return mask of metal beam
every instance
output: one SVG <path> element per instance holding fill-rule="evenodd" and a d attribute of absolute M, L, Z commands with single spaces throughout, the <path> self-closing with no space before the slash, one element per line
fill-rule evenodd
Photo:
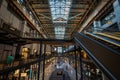
<path fill-rule="evenodd" d="M 22 38 L 22 40 L 27 40 L 40 43 L 41 40 L 44 44 L 44 42 L 57 43 L 61 43 L 59 44 L 64 43 L 73 43 L 73 41 L 71 40 L 58 39 L 47 39 L 35 38 Z"/>
<path fill-rule="evenodd" d="M 52 20 L 51 18 L 43 14 L 39 13 L 38 16 L 40 15 L 44 17 L 45 18 Z"/>
<path fill-rule="evenodd" d="M 42 51 L 42 42 L 40 42 L 40 49 L 39 53 L 38 66 L 38 73 L 37 80 L 40 80 L 40 70 L 41 66 L 40 68 L 41 63 Z"/>
<path fill-rule="evenodd" d="M 46 49 L 46 45 L 44 45 L 44 52 L 43 56 L 44 54 L 43 61 L 43 69 L 42 80 L 44 80 L 45 68 L 45 59 Z"/>
<path fill-rule="evenodd" d="M 82 54 L 80 49 L 79 48 L 80 55 L 79 53 L 80 59 L 79 57 L 80 67 L 80 76 L 81 74 L 80 80 L 83 80 L 83 68 L 82 61 L 83 63 L 82 58 Z"/>
<path fill-rule="evenodd" d="M 76 76 L 76 80 L 78 80 L 78 77 L 77 72 L 78 74 L 77 69 L 77 55 L 76 50 L 76 46 L 74 46 L 75 51 L 74 49 L 75 60 L 75 64 Z"/>
<path fill-rule="evenodd" d="M 80 13 L 74 16 L 69 18 L 68 20 L 70 20 L 82 15 L 84 14 L 82 13 Z"/>

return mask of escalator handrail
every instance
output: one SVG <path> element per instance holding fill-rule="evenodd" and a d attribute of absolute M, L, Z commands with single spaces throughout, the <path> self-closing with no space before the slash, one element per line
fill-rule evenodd
<path fill-rule="evenodd" d="M 85 33 L 91 36 L 99 39 L 105 41 L 114 45 L 120 47 L 120 44 L 118 44 L 114 42 L 109 41 L 96 35 L 92 34 L 88 32 Z"/>

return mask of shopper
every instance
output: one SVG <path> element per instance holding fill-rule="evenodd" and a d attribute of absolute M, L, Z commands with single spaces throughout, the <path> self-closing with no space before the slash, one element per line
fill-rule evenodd
<path fill-rule="evenodd" d="M 6 64 L 7 63 L 9 65 L 11 65 L 12 61 L 13 63 L 14 57 L 11 55 L 10 54 L 7 58 Z"/>

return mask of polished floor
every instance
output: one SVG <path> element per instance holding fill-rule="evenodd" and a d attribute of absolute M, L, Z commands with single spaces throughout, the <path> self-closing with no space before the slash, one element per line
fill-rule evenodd
<path fill-rule="evenodd" d="M 65 71 L 62 69 L 55 69 L 57 70 L 53 71 L 49 79 L 50 80 L 71 80 L 71 79 L 67 71 Z"/>
<path fill-rule="evenodd" d="M 45 70 L 45 75 L 44 80 L 76 80 L 76 78 L 75 69 L 70 65 L 68 63 L 64 62 L 60 64 L 59 64 L 54 61 L 52 62 L 51 63 L 51 64 L 46 67 Z M 78 73 L 78 78 L 80 78 L 80 76 Z M 41 74 L 41 78 L 42 78 L 42 72 Z M 41 80 L 42 80 L 43 79 L 41 79 Z"/>

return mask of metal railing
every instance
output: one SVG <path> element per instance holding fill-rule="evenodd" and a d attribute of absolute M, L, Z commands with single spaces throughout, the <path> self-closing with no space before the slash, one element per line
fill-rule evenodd
<path fill-rule="evenodd" d="M 6 75 L 6 74 L 14 71 L 18 69 L 26 67 L 34 64 L 38 63 L 38 57 L 32 57 L 34 58 L 23 59 L 21 58 L 13 60 L 10 64 L 6 64 L 6 61 L 4 61 L 0 62 L 0 75 Z M 45 60 L 49 59 L 53 57 L 53 55 L 47 55 L 45 59 Z M 43 58 L 43 56 L 41 59 L 42 62 Z M 38 56 L 39 56 L 39 55 L 38 54 Z"/>

